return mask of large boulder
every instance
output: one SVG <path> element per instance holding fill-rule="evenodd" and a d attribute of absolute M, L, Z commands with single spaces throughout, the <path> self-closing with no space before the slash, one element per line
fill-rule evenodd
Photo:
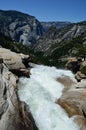
<path fill-rule="evenodd" d="M 80 82 L 76 83 L 78 82 L 74 82 L 74 80 L 70 82 L 69 79 L 67 80 L 63 80 L 65 79 L 59 81 L 64 85 L 64 89 L 61 97 L 55 102 L 62 106 L 68 114 L 69 116 L 70 117 L 75 116 L 75 121 L 79 124 L 81 129 L 79 130 L 85 130 L 86 128 L 86 80 L 84 79 Z M 71 82 L 70 83 L 68 86 L 67 83 L 68 83 Z"/>
<path fill-rule="evenodd" d="M 37 128 L 35 124 L 34 120 L 30 112 L 27 112 L 27 108 L 25 103 L 19 101 L 19 98 L 17 92 L 17 84 L 16 84 L 18 80 L 18 77 L 11 73 L 8 69 L 3 63 L 3 60 L 2 63 L 0 63 L 0 130 L 37 130 Z M 3 59 L 5 60 L 4 58 L 5 58 L 6 57 L 5 54 Z M 15 61 L 17 60 L 14 57 Z M 18 58 L 17 56 L 16 58 Z M 10 56 L 9 57 L 10 59 Z M 16 65 L 16 62 L 15 63 Z M 21 65 L 22 67 L 22 64 Z"/>
<path fill-rule="evenodd" d="M 29 55 L 19 54 L 18 54 L 7 49 L 1 48 L 0 49 L 0 59 L 3 60 L 4 63 L 10 71 L 19 76 L 25 75 L 24 76 L 26 75 L 28 78 L 29 74 L 29 70 L 27 69 L 29 66 L 29 62 L 30 58 Z"/>
<path fill-rule="evenodd" d="M 82 79 L 86 79 L 86 75 L 81 72 L 83 71 L 77 71 L 77 74 L 76 72 L 75 77 L 79 83 Z"/>
<path fill-rule="evenodd" d="M 70 57 L 72 58 L 68 58 L 68 61 L 65 66 L 67 67 L 65 68 L 72 70 L 75 74 L 78 70 L 79 72 L 80 66 L 82 62 L 79 58 L 79 60 L 76 59 L 76 57 Z"/>
<path fill-rule="evenodd" d="M 69 69 L 75 73 L 75 77 L 79 83 L 82 79 L 86 79 L 86 61 L 82 61 L 84 60 L 80 58 L 78 59 L 77 60 L 75 56 L 74 58 L 68 58 L 68 61 L 65 66 L 66 66 L 67 69 Z"/>
<path fill-rule="evenodd" d="M 83 61 L 81 65 L 81 67 L 82 69 L 85 65 L 86 67 L 86 61 Z"/>

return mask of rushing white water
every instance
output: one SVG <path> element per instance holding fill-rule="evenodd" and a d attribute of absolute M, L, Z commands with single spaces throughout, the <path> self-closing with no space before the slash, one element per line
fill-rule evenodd
<path fill-rule="evenodd" d="M 63 70 L 59 70 L 54 67 L 40 66 L 36 66 L 35 68 L 31 69 L 31 75 L 29 79 L 27 78 L 21 78 L 20 81 L 22 85 L 22 86 L 19 87 L 19 96 L 21 100 L 26 102 L 30 107 L 30 110 L 35 120 L 36 124 L 39 129 L 40 130 L 79 130 L 78 126 L 73 122 L 73 119 L 68 117 L 66 113 L 59 105 L 55 104 L 55 100 L 59 98 L 61 96 L 63 87 L 64 87 L 61 83 L 57 82 L 56 79 L 58 77 L 66 76 L 73 77 L 73 74 L 69 71 Z"/>

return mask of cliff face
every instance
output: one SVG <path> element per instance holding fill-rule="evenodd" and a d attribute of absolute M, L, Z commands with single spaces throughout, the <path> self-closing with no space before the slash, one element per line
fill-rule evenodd
<path fill-rule="evenodd" d="M 34 17 L 17 11 L 4 11 L 0 10 L 0 32 L 4 33 L 7 36 L 9 36 L 14 40 L 18 42 L 22 42 L 24 44 L 30 45 L 30 44 L 35 42 L 35 40 L 39 38 L 43 33 L 44 32 L 43 28 L 38 20 Z"/>
<path fill-rule="evenodd" d="M 17 91 L 18 91 L 17 85 L 18 79 L 18 77 L 12 73 L 9 69 L 12 70 L 12 67 L 11 69 L 9 68 L 13 65 L 12 64 L 15 66 L 14 70 L 18 70 L 19 68 L 15 65 L 17 64 L 14 64 L 12 60 L 12 56 L 13 56 L 14 58 L 15 56 L 16 55 L 18 57 L 17 54 L 14 53 L 14 55 L 14 56 L 12 55 L 13 53 L 13 52 L 10 51 L 6 49 L 7 50 L 3 49 L 1 50 L 4 52 L 0 53 L 0 130 L 37 130 L 37 128 L 35 124 L 34 120 L 30 112 L 27 112 L 27 107 L 25 103 L 20 101 L 18 97 Z M 16 61 L 14 60 L 15 63 L 18 63 L 19 65 L 19 61 L 21 65 L 20 68 L 25 67 L 23 63 L 22 62 L 21 58 L 20 57 L 20 61 L 17 58 Z M 6 61 L 7 59 L 9 61 L 10 58 L 10 65 L 9 64 L 8 65 Z M 5 58 L 8 57 L 7 53 L 5 52 L 8 51 L 9 57 L 8 59 Z M 2 56 L 1 54 L 3 54 L 3 58 Z"/>

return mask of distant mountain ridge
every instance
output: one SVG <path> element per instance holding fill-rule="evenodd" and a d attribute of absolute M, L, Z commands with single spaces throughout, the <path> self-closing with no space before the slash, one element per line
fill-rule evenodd
<path fill-rule="evenodd" d="M 73 23 L 63 28 L 59 29 L 57 29 L 57 28 L 53 26 L 42 36 L 37 40 L 33 47 L 34 53 L 36 55 L 39 57 L 39 62 L 41 62 L 45 64 L 51 65 L 58 66 L 58 62 L 60 61 L 64 61 L 67 60 L 68 57 L 75 56 L 80 56 L 84 57 L 81 55 L 86 55 L 85 51 L 86 49 L 86 21 L 82 21 L 84 22 L 74 23 Z"/>
<path fill-rule="evenodd" d="M 48 54 L 47 52 L 51 50 L 49 49 L 52 48 L 52 45 L 57 44 L 57 47 L 60 43 L 60 45 L 63 44 L 65 43 L 63 42 L 67 42 L 72 40 L 72 39 L 77 37 L 83 34 L 84 33 L 86 33 L 86 22 L 82 22 L 80 23 L 70 24 L 67 26 L 63 28 L 59 29 L 55 28 L 57 27 L 52 27 L 42 36 L 36 41 L 35 48 L 34 46 L 35 51 L 42 51 Z"/>
<path fill-rule="evenodd" d="M 14 40 L 18 42 L 22 42 L 23 44 L 30 45 L 35 43 L 38 38 L 39 40 L 39 37 L 43 35 L 51 26 L 56 26 L 58 29 L 66 26 L 70 24 L 70 22 L 40 22 L 33 16 L 17 11 L 13 10 L 10 10 L 6 11 L 0 10 L 0 32 L 5 34 L 5 35 L 10 37 Z"/>
<path fill-rule="evenodd" d="M 57 28 L 58 29 L 63 28 L 69 25 L 70 24 L 72 24 L 70 22 L 62 21 L 52 21 L 50 22 L 41 22 L 41 24 L 43 27 L 45 31 L 47 31 L 53 26 Z"/>

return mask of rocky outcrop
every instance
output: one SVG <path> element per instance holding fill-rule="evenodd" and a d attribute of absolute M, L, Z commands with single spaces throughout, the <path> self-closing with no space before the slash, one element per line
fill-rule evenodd
<path fill-rule="evenodd" d="M 73 58 L 68 58 L 68 60 L 65 66 L 66 66 L 67 69 L 69 69 L 75 73 L 75 78 L 78 79 L 76 80 L 80 82 L 82 79 L 86 79 L 86 61 L 81 60 L 83 59 L 78 59 L 75 57 L 71 57 Z"/>
<path fill-rule="evenodd" d="M 65 66 L 66 66 L 67 69 L 72 70 L 75 74 L 78 70 L 79 72 L 80 66 L 82 61 L 80 59 L 80 61 L 76 59 L 78 58 L 74 57 L 70 57 L 72 58 L 68 58 L 68 61 Z"/>
<path fill-rule="evenodd" d="M 81 82 L 77 83 L 77 81 L 73 79 L 68 78 L 70 77 L 67 77 L 58 79 L 57 80 L 64 85 L 64 89 L 62 95 L 59 100 L 55 102 L 58 103 L 60 106 L 61 104 L 62 109 L 63 107 L 67 113 L 68 113 L 69 117 L 75 116 L 74 121 L 75 119 L 76 123 L 80 126 L 80 130 L 85 130 L 86 128 L 86 81 L 84 78 Z"/>
<path fill-rule="evenodd" d="M 86 79 L 86 75 L 81 72 L 82 71 L 77 71 L 77 74 L 76 72 L 75 77 L 79 83 L 82 79 Z"/>
<path fill-rule="evenodd" d="M 25 58 L 25 55 L 17 55 L 17 54 L 12 52 L 8 50 L 3 49 L 2 54 L 0 50 L 0 56 L 3 56 L 0 59 L 0 130 L 38 130 L 36 126 L 33 118 L 30 112 L 27 112 L 27 108 L 28 109 L 25 103 L 20 101 L 17 93 L 18 89 L 17 87 L 18 77 L 9 71 L 10 68 L 13 69 L 13 66 L 15 69 L 19 69 L 23 67 L 25 68 L 26 67 L 22 64 L 22 60 L 20 63 L 20 57 Z M 20 65 L 20 68 L 18 68 L 18 65 Z"/>
<path fill-rule="evenodd" d="M 71 80 L 66 77 L 64 80 L 63 78 L 59 80 L 60 79 L 56 79 L 64 85 L 64 87 L 62 95 L 58 101 L 55 102 L 57 103 L 63 107 L 65 109 L 69 116 L 70 117 L 74 116 L 75 117 L 74 119 L 76 123 L 80 126 L 80 130 L 85 130 L 86 128 L 86 61 L 83 61 L 83 59 L 76 59 L 76 57 L 71 57 L 73 58 L 68 58 L 68 62 L 66 64 L 66 68 L 72 70 L 74 73 L 75 71 L 75 79 L 76 79 L 78 80 L 74 82 L 74 81 L 72 78 Z"/>
<path fill-rule="evenodd" d="M 1 48 L 0 49 L 0 59 L 3 60 L 4 64 L 6 65 L 9 70 L 18 76 L 25 76 L 29 77 L 29 68 L 28 70 L 30 58 L 29 55 L 19 54 L 18 54 L 7 49 Z"/>

